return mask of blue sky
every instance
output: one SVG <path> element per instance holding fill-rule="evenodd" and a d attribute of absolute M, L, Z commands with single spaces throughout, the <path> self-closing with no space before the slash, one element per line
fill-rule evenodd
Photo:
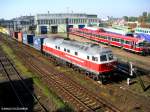
<path fill-rule="evenodd" d="M 143 11 L 147 11 L 150 12 L 150 0 L 1 0 L 0 5 L 0 18 L 3 18 L 8 19 L 20 16 L 27 15 L 34 15 L 38 13 L 47 13 L 48 11 L 51 13 L 63 13 L 68 12 L 81 13 L 85 13 L 96 14 L 100 17 L 105 17 L 110 16 L 117 17 L 121 17 L 125 15 L 130 16 L 137 16 L 141 15 Z"/>

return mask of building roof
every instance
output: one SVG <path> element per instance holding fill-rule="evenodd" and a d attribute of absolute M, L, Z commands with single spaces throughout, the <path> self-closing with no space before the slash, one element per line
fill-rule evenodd
<path fill-rule="evenodd" d="M 97 15 L 96 14 L 92 14 L 80 13 L 46 13 L 44 14 L 38 14 L 37 13 L 36 18 L 39 19 L 45 18 L 43 19 L 48 18 L 46 19 L 51 18 L 97 18 Z"/>

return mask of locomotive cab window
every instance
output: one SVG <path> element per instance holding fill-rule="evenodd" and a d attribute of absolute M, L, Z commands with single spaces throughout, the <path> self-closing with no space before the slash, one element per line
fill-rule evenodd
<path fill-rule="evenodd" d="M 113 60 L 113 54 L 108 54 L 108 58 L 109 60 Z"/>
<path fill-rule="evenodd" d="M 57 48 L 60 50 L 60 47 Z"/>
<path fill-rule="evenodd" d="M 54 47 L 57 49 L 57 46 Z"/>
<path fill-rule="evenodd" d="M 100 57 L 100 61 L 103 61 L 101 62 L 106 61 L 107 61 L 107 59 L 106 55 L 101 55 Z"/>
<path fill-rule="evenodd" d="M 64 48 L 65 53 L 66 52 L 66 48 Z"/>

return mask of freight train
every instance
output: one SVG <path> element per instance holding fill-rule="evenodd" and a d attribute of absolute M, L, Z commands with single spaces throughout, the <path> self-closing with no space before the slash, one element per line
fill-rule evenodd
<path fill-rule="evenodd" d="M 69 30 L 70 34 L 71 34 L 87 38 L 88 39 L 103 43 L 106 43 L 104 44 L 115 46 L 129 51 L 133 51 L 132 52 L 144 55 L 150 54 L 150 48 L 146 46 L 147 44 L 147 42 L 140 38 L 136 38 L 128 36 L 126 36 L 115 34 L 110 33 L 101 31 L 93 30 L 90 28 L 81 28 L 83 29 L 75 28 L 70 28 Z"/>
<path fill-rule="evenodd" d="M 76 70 L 81 71 L 83 71 L 86 75 L 95 80 L 101 80 L 102 83 L 104 78 L 105 77 L 113 75 L 111 74 L 115 69 L 115 68 L 117 61 L 112 52 L 108 47 L 103 47 L 96 44 L 88 43 L 84 43 L 73 40 L 67 40 L 63 38 L 53 37 L 48 38 L 46 37 L 42 37 L 36 36 L 32 34 L 28 35 L 29 34 L 21 34 L 21 32 L 15 32 L 13 38 L 18 41 L 24 43 L 22 44 L 28 45 L 36 49 L 46 56 L 52 57 L 56 61 L 62 64 L 62 63 L 69 66 Z"/>

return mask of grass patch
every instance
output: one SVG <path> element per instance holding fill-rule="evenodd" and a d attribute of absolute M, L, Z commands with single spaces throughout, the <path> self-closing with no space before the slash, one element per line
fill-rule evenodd
<path fill-rule="evenodd" d="M 8 57 L 12 60 L 13 60 L 13 64 L 14 62 L 16 67 L 24 76 L 30 77 L 34 78 L 33 79 L 34 84 L 41 90 L 42 90 L 42 92 L 45 96 L 49 98 L 55 106 L 57 110 L 66 111 L 66 110 L 68 111 L 72 111 L 71 107 L 69 106 L 67 105 L 69 104 L 64 103 L 63 100 L 62 100 L 52 91 L 45 85 L 43 84 L 41 80 L 36 76 L 39 76 L 35 74 L 30 71 L 20 62 L 18 58 L 15 54 L 12 49 L 7 46 L 6 44 L 2 43 L 1 42 L 1 47 Z"/>

